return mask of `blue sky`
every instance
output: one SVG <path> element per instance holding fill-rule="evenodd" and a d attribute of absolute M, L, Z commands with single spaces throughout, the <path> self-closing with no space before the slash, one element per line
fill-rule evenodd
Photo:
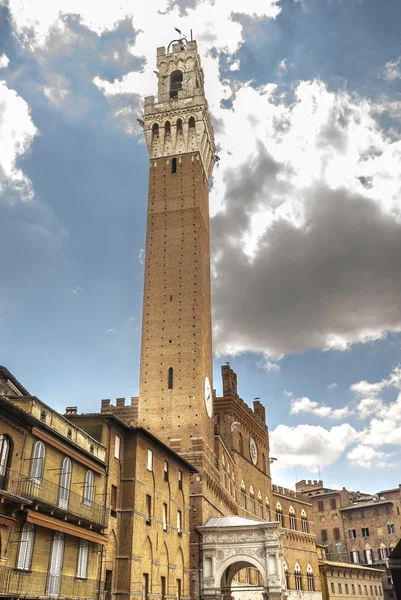
<path fill-rule="evenodd" d="M 228 361 L 238 374 L 240 395 L 249 403 L 258 396 L 266 406 L 276 482 L 293 485 L 296 480 L 321 474 L 326 484 L 370 491 L 396 486 L 401 444 L 401 382 L 401 299 L 401 45 L 399 34 L 401 7 L 395 0 L 231 0 L 150 0 L 145 11 L 124 0 L 114 5 L 83 0 L 54 0 L 49 6 L 42 0 L 0 2 L 0 248 L 3 259 L 0 281 L 0 359 L 30 391 L 59 410 L 76 403 L 81 411 L 97 411 L 101 399 L 137 395 L 146 215 L 148 154 L 138 124 L 144 95 L 155 94 L 155 53 L 174 37 L 174 26 L 194 33 L 202 57 L 220 161 L 210 186 L 215 364 L 214 386 L 220 394 L 220 366 Z"/>

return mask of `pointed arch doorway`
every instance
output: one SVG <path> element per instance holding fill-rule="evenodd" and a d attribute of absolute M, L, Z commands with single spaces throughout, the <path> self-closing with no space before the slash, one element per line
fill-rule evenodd
<path fill-rule="evenodd" d="M 212 599 L 228 600 L 233 597 L 245 600 L 249 595 L 246 589 L 233 586 L 233 579 L 243 568 L 254 568 L 260 573 L 260 585 L 252 589 L 258 591 L 260 600 L 286 600 L 286 589 L 280 527 L 279 523 L 252 520 L 236 516 L 225 517 L 212 518 L 203 526 L 199 526 L 198 530 L 202 535 L 202 584 L 201 597 L 205 600 Z M 254 591 L 251 597 L 256 598 Z"/>

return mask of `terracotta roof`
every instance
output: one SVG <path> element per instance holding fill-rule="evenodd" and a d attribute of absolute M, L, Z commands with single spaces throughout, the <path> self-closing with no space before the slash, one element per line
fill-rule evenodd
<path fill-rule="evenodd" d="M 28 396 L 30 395 L 28 391 L 26 389 L 14 376 L 6 367 L 0 365 L 0 379 L 7 380 L 9 380 L 24 396 Z"/>
<path fill-rule="evenodd" d="M 338 509 L 341 511 L 356 509 L 362 509 L 366 507 L 370 507 L 380 505 L 392 503 L 393 500 L 396 500 L 391 498 L 391 499 L 372 501 L 359 502 L 343 508 Z"/>

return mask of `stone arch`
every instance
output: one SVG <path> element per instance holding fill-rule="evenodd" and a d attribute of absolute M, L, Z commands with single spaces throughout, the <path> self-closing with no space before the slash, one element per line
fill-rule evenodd
<path fill-rule="evenodd" d="M 216 571 L 215 579 L 217 586 L 223 589 L 231 588 L 232 579 L 241 569 L 249 567 L 257 569 L 263 578 L 265 587 L 268 579 L 265 566 L 261 561 L 252 556 L 244 555 L 239 554 L 228 558 L 222 563 Z"/>
<path fill-rule="evenodd" d="M 152 579 L 153 571 L 152 567 L 153 563 L 153 553 L 152 544 L 149 536 L 147 536 L 142 547 L 143 548 L 142 555 L 142 569 L 143 573 L 148 573 L 149 577 L 149 589 L 152 589 Z"/>

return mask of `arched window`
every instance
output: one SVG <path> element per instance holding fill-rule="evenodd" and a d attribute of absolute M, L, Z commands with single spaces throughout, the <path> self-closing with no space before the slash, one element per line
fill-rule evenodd
<path fill-rule="evenodd" d="M 270 512 L 270 503 L 269 498 L 266 494 L 265 502 L 266 512 L 266 520 L 269 521 L 270 521 L 271 517 Z"/>
<path fill-rule="evenodd" d="M 192 115 L 189 119 L 188 124 L 190 129 L 193 128 L 195 128 L 195 119 Z"/>
<path fill-rule="evenodd" d="M 89 469 L 86 471 L 83 492 L 83 504 L 88 507 L 92 506 L 93 497 L 94 477 L 93 472 Z"/>
<path fill-rule="evenodd" d="M 26 522 L 22 528 L 19 548 L 17 562 L 17 568 L 23 570 L 30 570 L 31 566 L 32 557 L 34 542 L 34 534 L 35 532 L 33 523 Z"/>
<path fill-rule="evenodd" d="M 67 457 L 63 458 L 62 466 L 60 476 L 59 500 L 59 504 L 58 504 L 60 508 L 67 509 L 70 491 L 71 479 L 71 473 L 72 467 L 71 460 Z"/>
<path fill-rule="evenodd" d="M 221 459 L 222 465 L 222 473 L 223 487 L 226 488 L 226 480 L 225 463 L 225 458 L 223 454 L 222 457 L 222 461 Z"/>
<path fill-rule="evenodd" d="M 280 503 L 278 502 L 276 505 L 276 521 L 278 521 L 282 526 L 283 520 L 283 513 L 282 508 Z"/>
<path fill-rule="evenodd" d="M 41 484 L 43 476 L 45 459 L 45 446 L 42 441 L 37 441 L 34 446 L 33 449 L 31 460 L 30 479 L 37 484 Z"/>
<path fill-rule="evenodd" d="M 6 483 L 7 469 L 9 464 L 10 452 L 11 445 L 10 442 L 10 438 L 6 435 L 0 435 L 0 489 L 5 489 Z"/>
<path fill-rule="evenodd" d="M 178 119 L 176 125 L 177 130 L 177 134 L 182 134 L 183 132 L 183 124 L 181 119 Z"/>
<path fill-rule="evenodd" d="M 290 588 L 290 579 L 287 565 L 284 561 L 284 573 L 286 585 L 287 590 L 291 589 Z"/>
<path fill-rule="evenodd" d="M 290 505 L 289 513 L 289 517 L 290 529 L 295 530 L 296 528 L 296 517 L 294 508 L 291 506 Z"/>
<path fill-rule="evenodd" d="M 79 541 L 78 556 L 76 577 L 82 579 L 87 579 L 88 562 L 89 544 L 86 539 L 80 539 Z"/>
<path fill-rule="evenodd" d="M 313 570 L 311 566 L 312 565 L 308 565 L 307 570 L 307 587 L 308 591 L 314 591 L 314 585 Z"/>
<path fill-rule="evenodd" d="M 52 544 L 47 586 L 47 595 L 52 596 L 59 596 L 64 550 L 64 535 L 57 531 L 54 536 Z"/>
<path fill-rule="evenodd" d="M 294 571 L 295 587 L 295 588 L 297 591 L 301 591 L 302 590 L 301 579 L 301 569 L 299 564 L 297 563 L 296 563 Z"/>
<path fill-rule="evenodd" d="M 169 367 L 168 372 L 168 389 L 173 389 L 173 368 L 171 367 Z"/>
<path fill-rule="evenodd" d="M 241 507 L 245 509 L 246 509 L 246 490 L 244 481 L 242 481 L 241 484 Z"/>
<path fill-rule="evenodd" d="M 266 459 L 264 453 L 262 453 L 262 469 L 265 474 L 266 472 Z"/>
<path fill-rule="evenodd" d="M 241 433 L 239 433 L 238 438 L 238 450 L 241 455 L 243 455 L 243 437 Z"/>
<path fill-rule="evenodd" d="M 172 172 L 173 174 L 176 173 L 177 169 L 177 162 L 176 158 L 173 158 L 172 161 Z"/>
<path fill-rule="evenodd" d="M 159 136 L 159 127 L 158 123 L 154 123 L 152 127 L 152 132 L 153 138 L 158 138 Z"/>
<path fill-rule="evenodd" d="M 258 513 L 259 517 L 263 518 L 263 504 L 261 492 L 259 490 L 258 495 Z"/>
<path fill-rule="evenodd" d="M 165 132 L 165 136 L 167 137 L 171 135 L 171 126 L 169 121 L 166 121 L 164 126 Z"/>
<path fill-rule="evenodd" d="M 171 73 L 170 78 L 170 98 L 176 98 L 178 95 L 178 90 L 182 89 L 183 81 L 183 75 L 182 71 L 178 70 L 176 70 Z"/>
<path fill-rule="evenodd" d="M 250 510 L 254 515 L 255 513 L 255 507 L 254 490 L 252 484 L 250 487 Z"/>
<path fill-rule="evenodd" d="M 301 526 L 302 530 L 304 533 L 308 533 L 308 526 L 307 515 L 304 509 L 302 509 L 301 514 Z"/>

